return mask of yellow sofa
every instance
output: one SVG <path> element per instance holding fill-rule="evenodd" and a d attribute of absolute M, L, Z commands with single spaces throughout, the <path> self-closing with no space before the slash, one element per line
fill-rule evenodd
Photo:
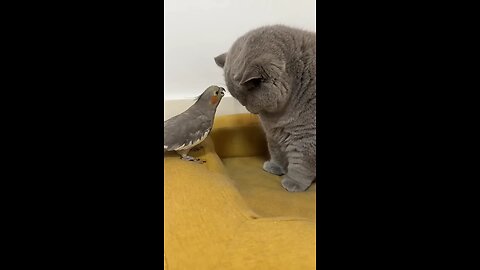
<path fill-rule="evenodd" d="M 280 183 L 281 177 L 269 174 L 262 170 L 263 163 L 268 157 L 266 143 L 257 116 L 248 114 L 217 116 L 211 133 L 201 145 L 202 149 L 196 152 L 190 152 L 191 155 L 206 160 L 204 164 L 184 161 L 171 152 L 164 156 L 164 269 L 172 270 L 183 269 L 189 270 L 214 269 L 256 269 L 260 270 L 277 269 L 315 269 L 316 261 L 316 215 L 315 211 L 316 187 L 314 183 L 307 192 L 290 193 L 283 189 Z"/>

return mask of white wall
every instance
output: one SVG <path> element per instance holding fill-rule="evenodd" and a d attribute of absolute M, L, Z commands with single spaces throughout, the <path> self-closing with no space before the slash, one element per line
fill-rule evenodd
<path fill-rule="evenodd" d="M 210 85 L 218 85 L 226 88 L 222 71 L 215 63 L 213 58 L 221 53 L 226 52 L 237 38 L 250 30 L 263 25 L 280 23 L 309 30 L 315 31 L 315 0 L 165 0 L 164 43 L 164 52 L 165 60 L 164 64 L 165 80 L 164 93 L 165 113 L 164 118 L 167 119 L 185 109 L 193 103 L 192 98 L 198 95 Z M 227 94 L 218 109 L 217 114 L 224 114 L 246 112 L 242 106 Z"/>

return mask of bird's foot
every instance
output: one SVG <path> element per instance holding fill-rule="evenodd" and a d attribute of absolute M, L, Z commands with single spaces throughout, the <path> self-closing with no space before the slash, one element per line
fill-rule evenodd
<path fill-rule="evenodd" d="M 204 160 L 198 159 L 200 158 L 196 158 L 189 156 L 184 156 L 180 158 L 183 160 L 190 161 L 202 164 L 205 163 L 207 162 Z"/>

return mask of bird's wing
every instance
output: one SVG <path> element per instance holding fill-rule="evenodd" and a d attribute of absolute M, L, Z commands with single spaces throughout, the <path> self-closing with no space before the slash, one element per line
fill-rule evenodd
<path fill-rule="evenodd" d="M 164 122 L 164 150 L 171 151 L 181 148 L 185 148 L 194 144 L 200 140 L 204 139 L 211 129 L 213 120 L 203 114 L 195 115 L 189 112 L 184 113 L 176 116 Z"/>

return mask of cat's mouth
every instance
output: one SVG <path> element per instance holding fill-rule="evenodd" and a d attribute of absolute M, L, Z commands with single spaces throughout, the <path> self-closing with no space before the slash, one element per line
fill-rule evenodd
<path fill-rule="evenodd" d="M 257 114 L 261 111 L 259 109 L 254 107 L 250 105 L 249 106 L 249 102 L 247 102 L 247 98 L 240 96 L 236 98 L 237 99 L 241 105 L 245 107 L 250 113 L 255 114 Z"/>
<path fill-rule="evenodd" d="M 246 107 L 246 100 L 244 98 L 238 97 L 237 98 L 237 99 L 241 105 Z"/>
<path fill-rule="evenodd" d="M 257 114 L 261 111 L 256 108 L 253 108 L 247 104 L 246 106 L 245 104 L 246 109 L 253 114 Z"/>

